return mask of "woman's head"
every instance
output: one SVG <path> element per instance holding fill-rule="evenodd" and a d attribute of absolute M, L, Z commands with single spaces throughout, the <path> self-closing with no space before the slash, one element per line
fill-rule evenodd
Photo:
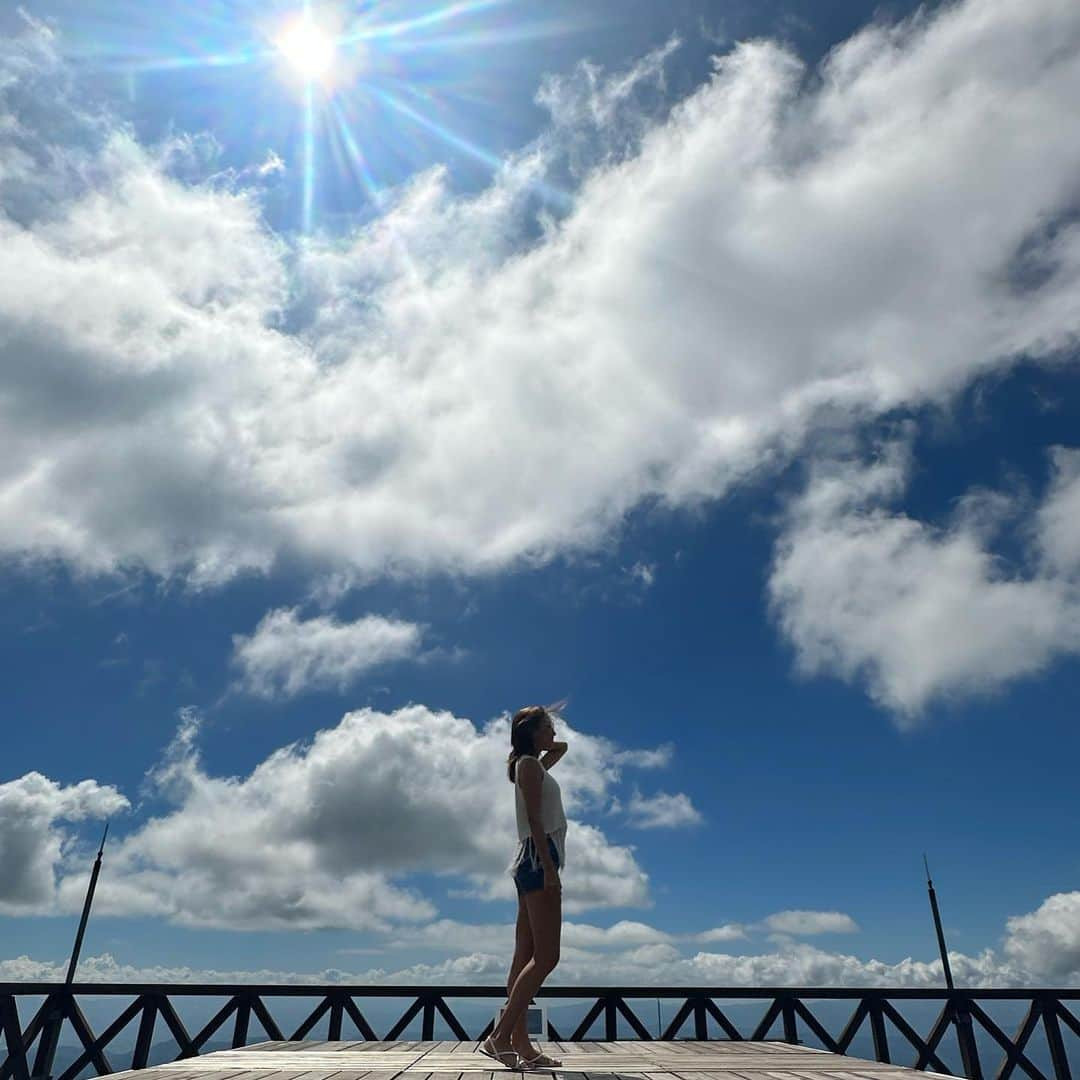
<path fill-rule="evenodd" d="M 512 718 L 510 735 L 512 748 L 508 760 L 508 776 L 513 782 L 516 760 L 522 755 L 535 755 L 544 750 L 549 749 L 554 740 L 555 732 L 554 723 L 551 712 L 543 706 L 531 705 L 518 710 Z"/>

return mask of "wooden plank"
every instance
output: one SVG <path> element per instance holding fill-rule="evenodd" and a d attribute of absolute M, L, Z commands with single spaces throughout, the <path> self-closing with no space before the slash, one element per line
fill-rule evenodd
<path fill-rule="evenodd" d="M 325 1080 L 334 1075 L 340 1070 L 336 1068 L 326 1068 L 324 1069 L 311 1069 L 299 1074 L 293 1075 L 293 1080 Z"/>
<path fill-rule="evenodd" d="M 685 1078 L 691 1076 L 700 1078 L 705 1076 L 711 1080 L 745 1080 L 745 1076 L 730 1070 L 716 1069 L 702 1072 L 689 1073 L 679 1070 L 677 1075 L 685 1080 Z"/>
<path fill-rule="evenodd" d="M 354 1052 L 385 1052 L 400 1048 L 403 1044 L 397 1041 L 363 1040 L 350 1044 Z"/>
<path fill-rule="evenodd" d="M 711 1080 L 714 1074 L 725 1070 L 707 1070 L 701 1071 L 679 1069 L 675 1070 L 680 1080 Z M 757 1073 L 756 1076 L 761 1076 L 761 1073 Z"/>
<path fill-rule="evenodd" d="M 198 1080 L 229 1080 L 229 1078 L 239 1076 L 245 1071 L 241 1068 L 220 1068 L 210 1065 L 204 1069 L 196 1069 L 192 1071 L 192 1075 L 198 1078 Z"/>
<path fill-rule="evenodd" d="M 699 1041 L 692 1044 L 708 1053 L 728 1053 L 732 1052 L 766 1054 L 772 1053 L 774 1048 L 748 1040 L 715 1039 L 717 1040 Z"/>

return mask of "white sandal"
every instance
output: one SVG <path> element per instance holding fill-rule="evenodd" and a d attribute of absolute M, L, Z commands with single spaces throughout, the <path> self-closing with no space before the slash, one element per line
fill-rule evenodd
<path fill-rule="evenodd" d="M 500 1051 L 496 1051 L 490 1035 L 478 1047 L 479 1051 L 494 1060 L 498 1061 L 509 1069 L 519 1069 L 520 1055 L 515 1051 L 511 1049 Z M 514 1060 L 510 1061 L 505 1060 L 508 1055 Z"/>
<path fill-rule="evenodd" d="M 540 1068 L 554 1068 L 562 1066 L 561 1060 L 553 1058 L 542 1051 L 533 1058 L 527 1058 L 519 1054 L 520 1068 L 530 1070 Z"/>

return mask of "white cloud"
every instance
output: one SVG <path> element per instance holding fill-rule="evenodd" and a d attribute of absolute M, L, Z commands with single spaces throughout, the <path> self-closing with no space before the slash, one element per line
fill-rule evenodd
<path fill-rule="evenodd" d="M 669 944 L 677 937 L 638 921 L 621 920 L 608 927 L 602 927 L 586 924 L 564 922 L 562 932 L 562 940 L 566 945 L 583 949 L 592 948 L 604 948 Z"/>
<path fill-rule="evenodd" d="M 674 752 L 674 743 L 669 742 L 652 749 L 615 751 L 612 759 L 619 764 L 637 768 L 659 768 L 668 766 L 672 760 Z"/>
<path fill-rule="evenodd" d="M 776 951 L 759 955 L 739 955 L 699 952 L 687 962 L 706 985 L 882 986 L 942 987 L 943 979 L 941 960 L 920 961 L 907 957 L 894 963 L 862 958 L 849 954 L 829 952 L 805 943 L 780 942 Z M 984 949 L 977 957 L 949 950 L 950 967 L 957 985 L 988 986 L 1037 986 L 1041 976 L 999 959 L 992 949 Z"/>
<path fill-rule="evenodd" d="M 0 551 L 62 558 L 84 572 L 142 567 L 208 584 L 288 555 L 345 576 L 495 570 L 598 543 L 644 498 L 679 504 L 710 498 L 797 449 L 823 406 L 852 419 L 946 395 L 1018 356 L 1054 361 L 1074 345 L 1080 318 L 1080 228 L 1060 220 L 1074 198 L 1080 135 L 1071 117 L 1080 89 L 1080 9 L 1054 0 L 972 0 L 862 30 L 828 54 L 814 85 L 794 53 L 768 40 L 741 42 L 719 60 L 712 79 L 675 108 L 643 123 L 627 87 L 660 87 L 662 54 L 609 79 L 583 66 L 590 131 L 601 153 L 586 157 L 566 215 L 536 236 L 526 194 L 571 142 L 577 119 L 565 84 L 546 94 L 557 121 L 478 197 L 457 197 L 439 169 L 417 177 L 374 222 L 341 238 L 312 239 L 296 251 L 264 228 L 255 196 L 171 177 L 166 149 L 140 148 L 126 128 L 81 106 L 49 32 L 33 23 L 0 45 L 0 135 L 6 171 L 0 181 Z"/>
<path fill-rule="evenodd" d="M 742 939 L 747 936 L 745 928 L 738 924 L 725 924 L 725 925 L 709 929 L 697 935 L 697 940 L 704 942 L 728 941 Z"/>
<path fill-rule="evenodd" d="M 1019 966 L 1045 974 L 1048 980 L 1059 985 L 1073 985 L 1080 979 L 1080 890 L 1052 895 L 1045 899 L 1035 911 L 1022 915 L 1008 917 L 1004 950 L 1007 956 Z"/>
<path fill-rule="evenodd" d="M 1054 447 L 1051 456 L 1054 473 L 1052 486 L 1044 502 L 1039 508 L 1036 527 L 1037 542 L 1044 562 L 1057 575 L 1080 578 L 1080 450 Z"/>
<path fill-rule="evenodd" d="M 88 780 L 64 786 L 34 771 L 0 785 L 0 913 L 7 915 L 54 913 L 55 868 L 65 852 L 67 835 L 63 823 L 103 819 L 129 809 L 131 804 L 115 787 Z M 88 863 L 82 866 L 83 891 Z"/>
<path fill-rule="evenodd" d="M 197 745 L 202 720 L 194 710 L 184 710 L 175 738 L 144 782 L 143 807 L 164 801 L 167 809 L 144 819 L 126 835 L 109 834 L 108 873 L 98 883 L 94 911 L 105 916 L 144 915 L 191 927 L 297 930 L 334 927 L 391 934 L 404 924 L 412 928 L 432 925 L 444 945 L 433 900 L 409 886 L 412 874 L 435 874 L 465 886 L 465 895 L 485 900 L 517 902 L 508 866 L 517 843 L 511 785 L 503 784 L 510 715 L 501 715 L 479 728 L 463 718 L 413 705 L 388 714 L 365 708 L 345 715 L 335 727 L 318 731 L 310 740 L 280 747 L 244 776 L 215 776 L 202 765 Z M 64 788 L 35 772 L 0 787 L 0 854 L 8 887 L 0 906 L 31 915 L 79 911 L 85 891 L 87 851 L 62 824 L 128 807 L 128 801 L 115 790 L 90 781 Z M 564 718 L 561 725 L 573 750 L 559 765 L 562 795 L 570 822 L 563 904 L 568 915 L 594 908 L 652 905 L 648 877 L 630 846 L 617 845 L 581 817 L 605 807 L 622 774 L 618 748 L 608 740 L 573 730 Z M 607 933 L 611 944 L 664 940 L 633 923 L 621 923 Z"/>
<path fill-rule="evenodd" d="M 362 674 L 375 667 L 391 662 L 417 657 L 424 630 L 415 624 L 371 615 L 346 624 L 330 616 L 319 616 L 305 620 L 298 617 L 296 608 L 268 611 L 250 636 L 233 635 L 233 663 L 239 670 L 238 688 L 262 698 L 290 697 L 309 689 L 345 689 Z"/>
<path fill-rule="evenodd" d="M 1053 456 L 1055 475 L 1049 493 L 1034 517 L 1029 568 L 1012 568 L 990 550 L 987 542 L 1006 516 L 1015 516 L 1022 507 L 1015 499 L 985 491 L 962 502 L 951 523 L 938 527 L 885 508 L 904 490 L 908 469 L 906 446 L 894 442 L 877 463 L 868 466 L 851 461 L 818 463 L 804 494 L 792 504 L 786 530 L 779 540 L 768 588 L 772 607 L 783 631 L 795 648 L 799 668 L 807 674 L 832 672 L 849 681 L 866 680 L 871 697 L 894 712 L 901 726 L 911 725 L 928 703 L 940 698 L 992 693 L 1015 679 L 1041 671 L 1057 657 L 1080 652 L 1080 564 L 1072 563 L 1072 543 L 1080 544 L 1080 517 L 1068 515 L 1080 483 L 1073 470 L 1077 452 L 1058 449 Z"/>
<path fill-rule="evenodd" d="M 748 928 L 777 930 L 770 952 L 737 955 L 693 948 L 695 943 L 745 939 L 747 927 L 731 924 L 698 933 L 672 934 L 640 922 L 621 920 L 608 927 L 564 921 L 558 980 L 561 985 L 768 985 L 941 987 L 943 977 L 940 959 L 922 961 L 908 957 L 892 963 L 819 948 L 778 934 L 849 931 L 855 924 L 840 912 L 779 911 Z M 382 953 L 381 966 L 347 971 L 335 967 L 312 971 L 196 969 L 184 965 L 141 967 L 122 963 L 108 953 L 82 957 L 78 978 L 106 982 L 226 982 L 382 984 L 433 983 L 500 984 L 505 980 L 514 944 L 513 923 L 469 924 L 447 918 L 411 926 L 405 937 L 393 926 L 373 935 L 365 946 L 339 949 L 341 956 Z M 1008 917 L 1004 957 L 987 947 L 975 956 L 950 950 L 949 964 L 959 985 L 1026 987 L 1074 982 L 1080 973 L 1077 931 L 1080 893 L 1052 895 L 1032 914 Z M 67 960 L 39 961 L 25 955 L 0 961 L 0 981 L 52 981 L 62 977 Z M 411 949 L 444 954 L 434 959 L 395 963 L 393 957 Z"/>
<path fill-rule="evenodd" d="M 635 789 L 626 805 L 626 811 L 631 823 L 636 827 L 645 829 L 664 828 L 676 828 L 703 824 L 705 820 L 703 816 L 692 804 L 686 793 L 669 794 L 661 792 L 651 796 L 644 796 Z"/>
<path fill-rule="evenodd" d="M 455 949 L 464 952 L 494 952 L 502 954 L 513 950 L 515 930 L 512 922 L 490 923 L 468 923 L 446 918 L 410 928 L 408 934 L 389 938 L 381 943 L 381 951 L 411 951 L 416 949 L 446 951 L 448 943 L 452 942 Z M 680 937 L 638 921 L 620 920 L 608 927 L 563 920 L 561 932 L 562 945 L 582 949 L 600 949 L 625 948 L 649 944 L 670 943 Z M 346 948 L 341 950 L 343 955 L 366 952 L 365 947 L 358 950 Z"/>
<path fill-rule="evenodd" d="M 763 928 L 780 933 L 792 935 L 811 935 L 825 933 L 847 933 L 858 932 L 859 927 L 849 915 L 835 911 L 787 910 L 768 915 L 761 924 Z"/>
<path fill-rule="evenodd" d="M 657 942 L 637 945 L 618 951 L 596 951 L 563 942 L 557 974 L 559 985 L 668 985 L 893 987 L 902 986 L 940 988 L 943 983 L 941 960 L 921 961 L 908 957 L 894 963 L 826 951 L 804 943 L 785 942 L 769 953 L 736 955 L 704 951 L 684 953 L 671 943 Z M 504 941 L 441 959 L 347 971 L 332 967 L 313 971 L 196 969 L 185 965 L 141 967 L 119 962 L 110 953 L 83 957 L 78 967 L 79 980 L 110 982 L 198 982 L 420 985 L 425 984 L 505 984 L 512 952 L 512 926 Z M 985 949 L 975 957 L 950 950 L 950 966 L 958 985 L 997 987 L 1025 987 L 1045 985 L 1047 976 L 998 957 L 992 949 Z M 67 961 L 40 961 L 25 955 L 0 961 L 0 981 L 55 981 L 63 978 Z"/>

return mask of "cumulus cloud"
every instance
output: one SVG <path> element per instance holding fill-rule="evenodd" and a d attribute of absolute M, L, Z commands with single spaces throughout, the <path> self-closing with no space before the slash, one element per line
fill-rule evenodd
<path fill-rule="evenodd" d="M 1074 985 L 1080 978 L 1080 890 L 1051 895 L 1035 911 L 1022 915 L 1009 917 L 1004 945 L 1005 954 L 1018 965 L 1031 970 L 1045 973 L 1048 979 L 1060 985 Z"/>
<path fill-rule="evenodd" d="M 707 951 L 685 952 L 671 942 L 659 941 L 600 951 L 563 942 L 558 970 L 559 985 L 718 985 L 731 986 L 942 987 L 943 977 L 940 959 L 925 962 L 907 957 L 894 963 L 823 950 L 804 943 L 784 942 L 768 953 L 736 955 Z M 335 967 L 312 971 L 195 969 L 185 965 L 143 967 L 120 962 L 109 953 L 81 958 L 78 968 L 79 980 L 113 982 L 179 982 L 431 985 L 448 984 L 505 985 L 513 928 L 508 927 L 507 940 L 439 959 L 344 970 Z M 949 962 L 957 984 L 987 987 L 1022 987 L 1046 985 L 1046 976 L 999 957 L 987 948 L 975 957 L 950 950 Z M 0 981 L 55 981 L 63 978 L 67 961 L 42 961 L 25 955 L 0 961 Z"/>
<path fill-rule="evenodd" d="M 565 88 L 547 90 L 553 129 L 510 161 L 485 192 L 463 198 L 440 169 L 416 177 L 365 227 L 294 248 L 262 223 L 256 194 L 172 176 L 163 151 L 138 145 L 129 129 L 83 105 L 47 29 L 32 22 L 0 44 L 0 131 L 7 171 L 0 183 L 0 551 L 62 558 L 84 572 L 139 567 L 205 585 L 288 554 L 345 575 L 494 570 L 597 544 L 644 498 L 679 504 L 712 498 L 799 447 L 823 407 L 855 419 L 945 395 L 1017 357 L 1053 362 L 1075 344 L 1080 317 L 1080 229 L 1066 219 L 1080 165 L 1080 133 L 1070 121 L 1080 86 L 1079 10 L 1056 0 L 968 0 L 893 23 L 875 21 L 832 50 L 813 74 L 788 47 L 766 40 L 742 41 L 717 60 L 712 78 L 674 108 L 628 109 L 628 84 L 661 92 L 665 49 L 628 72 L 580 71 L 594 105 L 576 113 Z M 608 151 L 583 163 L 559 218 L 537 223 L 530 195 L 574 129 L 586 121 Z"/>
<path fill-rule="evenodd" d="M 671 933 L 638 921 L 621 920 L 607 927 L 567 920 L 563 927 L 559 982 L 564 985 L 769 985 L 941 987 L 943 978 L 940 958 L 924 961 L 907 957 L 892 963 L 792 941 L 786 934 L 845 932 L 858 928 L 843 912 L 779 911 L 754 924 L 728 924 L 701 932 Z M 197 969 L 184 965 L 142 967 L 121 962 L 109 953 L 82 957 L 78 971 L 79 979 L 114 982 L 249 982 L 326 984 L 407 983 L 503 984 L 513 943 L 513 923 L 466 923 L 446 918 L 411 925 L 406 936 L 393 927 L 372 934 L 364 946 L 339 949 L 344 958 L 371 952 L 383 955 L 377 967 L 324 968 L 314 971 Z M 1003 957 L 988 947 L 975 956 L 950 950 L 950 966 L 959 985 L 1018 987 L 1070 983 L 1080 974 L 1076 929 L 1079 893 L 1052 895 L 1033 913 L 1009 917 Z M 45 961 L 24 955 L 0 961 L 0 981 L 53 981 L 62 977 L 67 958 Z M 768 952 L 732 954 L 697 948 L 697 944 L 746 939 L 748 930 L 770 930 L 775 934 Z M 411 952 L 435 952 L 436 958 L 394 962 L 393 956 Z"/>
<path fill-rule="evenodd" d="M 65 823 L 107 818 L 130 808 L 130 803 L 115 787 L 88 780 L 64 786 L 35 771 L 0 785 L 0 913 L 8 915 L 55 913 L 56 868 L 69 847 Z M 86 868 L 84 863 L 82 873 L 84 892 Z"/>
<path fill-rule="evenodd" d="M 1080 516 L 1069 514 L 1080 493 L 1079 452 L 1057 447 L 1052 456 L 1054 479 L 1028 530 L 1028 566 L 1015 567 L 995 555 L 988 543 L 1006 518 L 1017 516 L 1023 504 L 1003 493 L 979 492 L 962 500 L 952 520 L 943 526 L 920 521 L 888 507 L 903 493 L 909 470 L 909 451 L 905 441 L 892 442 L 873 465 L 853 460 L 818 462 L 805 491 L 791 506 L 787 527 L 778 542 L 768 587 L 771 606 L 783 631 L 794 646 L 799 668 L 807 674 L 830 672 L 850 681 L 865 680 L 872 698 L 894 712 L 901 726 L 911 726 L 928 703 L 940 698 L 992 693 L 1017 678 L 1041 671 L 1056 658 L 1080 652 L 1080 567 L 1073 555 L 1080 547 Z"/>
<path fill-rule="evenodd" d="M 860 958 L 854 955 L 827 951 L 805 943 L 783 942 L 775 952 L 758 955 L 739 955 L 699 952 L 687 962 L 706 984 L 725 985 L 883 986 L 942 987 L 944 979 L 941 960 L 921 961 L 907 957 L 895 963 Z M 974 957 L 949 950 L 950 967 L 957 985 L 988 986 L 1029 986 L 1038 984 L 1040 976 L 1000 958 L 989 947 Z"/>
<path fill-rule="evenodd" d="M 144 915 L 191 927 L 299 930 L 332 927 L 391 934 L 403 924 L 445 945 L 434 902 L 410 886 L 411 874 L 435 874 L 464 889 L 456 894 L 491 901 L 517 900 L 508 866 L 518 839 L 511 791 L 490 780 L 504 774 L 510 716 L 500 715 L 481 727 L 464 718 L 414 705 L 387 714 L 369 708 L 347 713 L 337 725 L 274 751 L 244 776 L 216 776 L 203 766 L 198 745 L 202 721 L 196 710 L 184 710 L 174 738 L 143 782 L 143 807 L 166 804 L 127 834 L 109 840 L 109 873 L 98 882 L 94 911 L 105 916 Z M 86 855 L 65 823 L 126 809 L 128 801 L 114 789 L 89 781 L 63 788 L 35 772 L 0 787 L 0 862 L 5 870 L 2 909 L 41 915 L 79 910 L 85 890 Z M 560 763 L 560 784 L 570 824 L 563 903 L 568 915 L 594 908 L 652 905 L 648 877 L 631 847 L 616 844 L 582 817 L 605 808 L 624 771 L 612 741 L 574 730 L 562 720 L 575 752 Z M 606 933 L 612 945 L 664 940 L 634 923 L 621 923 Z M 581 933 L 592 942 L 600 932 L 586 925 Z"/>
<path fill-rule="evenodd" d="M 262 698 L 291 697 L 309 689 L 345 689 L 358 677 L 374 667 L 394 661 L 416 657 L 422 641 L 423 629 L 415 624 L 372 615 L 345 624 L 330 616 L 318 616 L 305 620 L 299 617 L 297 608 L 268 611 L 250 636 L 233 635 L 233 664 L 239 671 L 238 688 Z"/>
<path fill-rule="evenodd" d="M 848 933 L 857 932 L 859 928 L 855 921 L 847 914 L 835 911 L 787 910 L 768 915 L 761 925 L 766 929 L 780 933 L 799 936 L 826 933 Z"/>

